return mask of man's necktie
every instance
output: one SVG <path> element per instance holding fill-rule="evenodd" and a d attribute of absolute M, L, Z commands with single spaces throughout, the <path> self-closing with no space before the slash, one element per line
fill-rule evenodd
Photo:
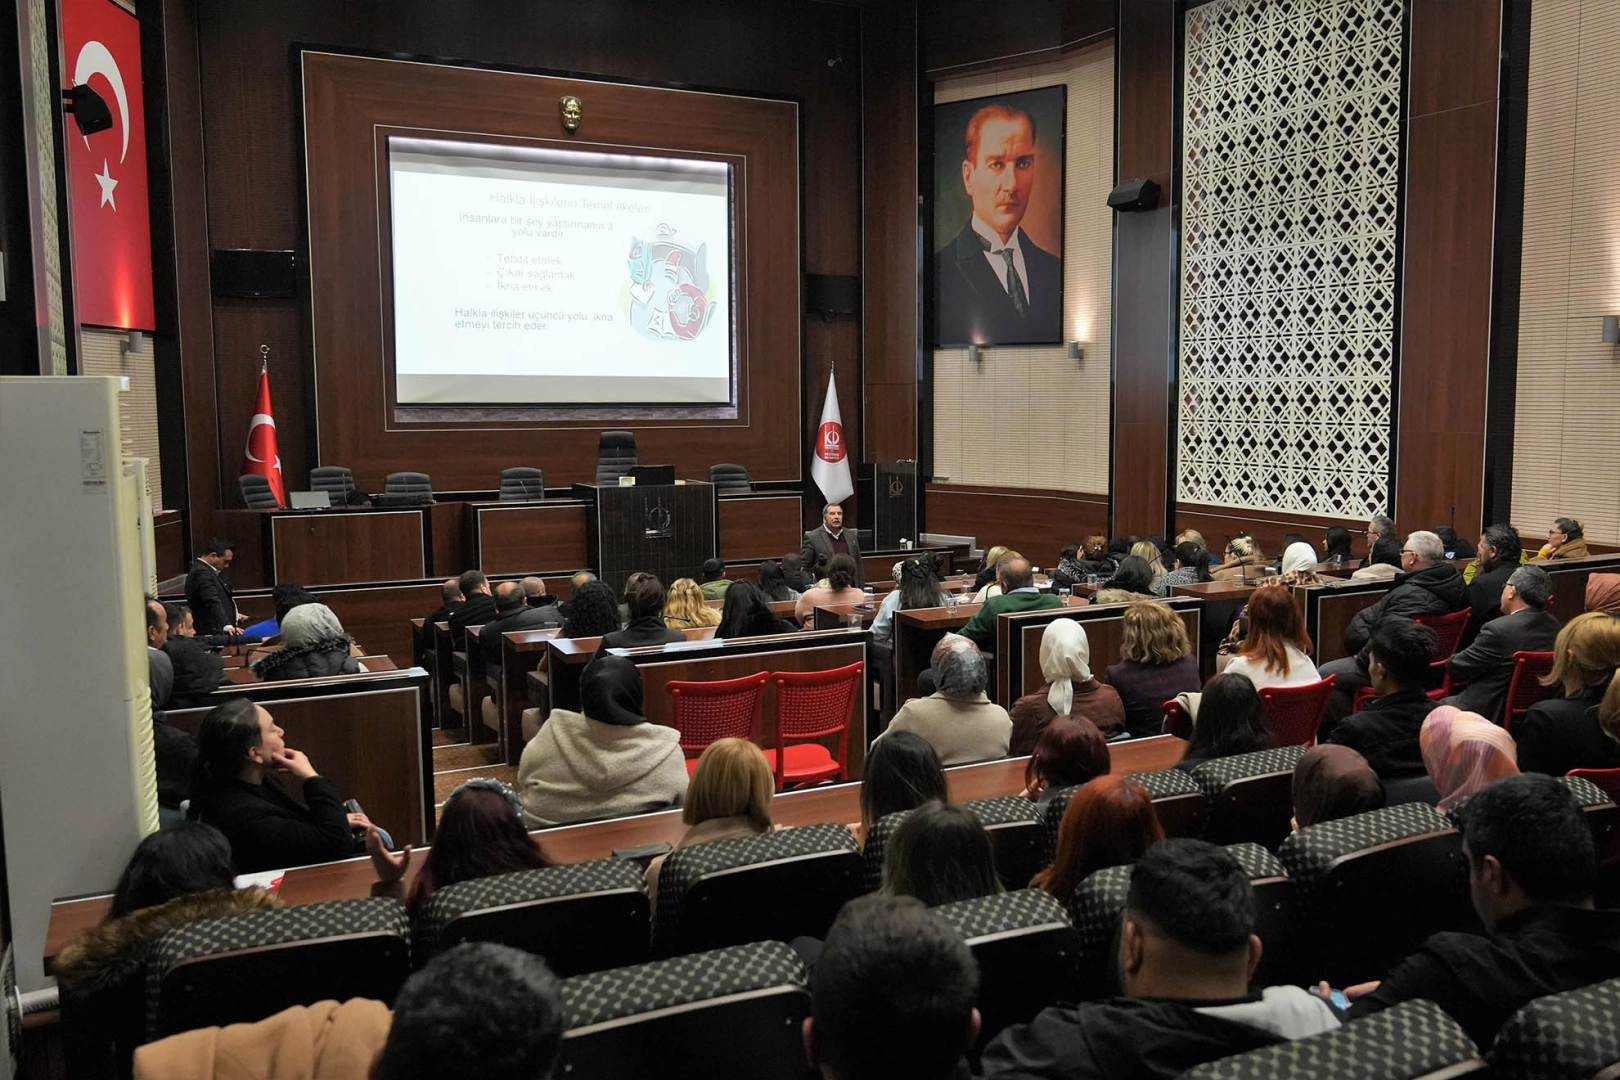
<path fill-rule="evenodd" d="M 1009 296 L 1018 315 L 1022 317 L 1027 314 L 1028 302 L 1023 283 L 1018 274 L 1014 261 L 1014 250 L 1010 248 L 1001 248 L 996 253 L 1002 256 L 1007 265 L 1007 284 Z"/>

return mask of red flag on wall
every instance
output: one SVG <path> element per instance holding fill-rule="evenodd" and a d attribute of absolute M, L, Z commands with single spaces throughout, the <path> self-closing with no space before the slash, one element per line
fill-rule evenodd
<path fill-rule="evenodd" d="M 266 477 L 279 504 L 285 506 L 287 501 L 277 444 L 276 427 L 273 415 L 267 369 L 263 369 L 254 413 L 249 426 L 242 474 L 257 474 Z"/>
<path fill-rule="evenodd" d="M 72 220 L 75 317 L 82 324 L 154 331 L 155 323 L 139 24 L 134 16 L 110 0 L 61 0 L 63 74 L 70 85 L 86 84 L 104 99 L 113 117 L 113 127 L 85 138 L 70 117 L 64 127 Z"/>

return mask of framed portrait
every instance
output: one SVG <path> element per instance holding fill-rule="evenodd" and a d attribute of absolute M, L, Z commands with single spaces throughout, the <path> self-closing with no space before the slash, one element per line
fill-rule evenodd
<path fill-rule="evenodd" d="M 933 338 L 936 345 L 1060 344 L 1063 340 L 1063 217 L 1066 87 L 1058 86 L 934 105 L 934 217 Z"/>

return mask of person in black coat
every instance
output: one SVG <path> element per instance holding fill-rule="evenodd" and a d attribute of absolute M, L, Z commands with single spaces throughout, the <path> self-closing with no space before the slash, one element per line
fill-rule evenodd
<path fill-rule="evenodd" d="M 225 680 L 223 660 L 218 653 L 203 647 L 195 638 L 193 614 L 184 605 L 164 604 L 171 631 L 162 648 L 170 659 L 173 672 L 173 686 L 169 708 L 186 708 L 201 705 Z"/>
<path fill-rule="evenodd" d="M 1546 682 L 1561 692 L 1561 696 L 1537 703 L 1519 720 L 1512 723 L 1511 732 L 1518 744 L 1517 759 L 1521 771 L 1562 775 L 1575 768 L 1620 768 L 1620 743 L 1606 733 L 1601 721 L 1605 700 L 1611 717 L 1610 730 L 1620 729 L 1620 689 L 1615 689 L 1615 673 L 1620 667 L 1620 617 L 1590 611 L 1571 620 L 1560 632 L 1554 648 L 1554 666 Z"/>
<path fill-rule="evenodd" d="M 1348 717 L 1319 733 L 1319 741 L 1356 749 L 1382 781 L 1427 777 L 1419 740 L 1423 721 L 1439 704 L 1430 698 L 1423 687 L 1438 640 L 1434 630 L 1403 617 L 1384 619 L 1372 641 L 1369 654 L 1369 681 L 1376 698 Z"/>
<path fill-rule="evenodd" d="M 824 506 L 822 525 L 803 534 L 800 557 L 803 568 L 818 580 L 826 574 L 828 565 L 836 554 L 848 554 L 854 561 L 856 568 L 856 587 L 864 586 L 865 582 L 861 551 L 855 530 L 845 528 L 843 507 L 837 503 Z"/>
<path fill-rule="evenodd" d="M 231 564 L 234 554 L 232 542 L 222 537 L 213 537 L 201 556 L 193 561 L 185 583 L 186 602 L 193 613 L 197 633 L 206 637 L 218 634 L 240 634 L 239 615 L 230 586 L 224 581 L 222 574 Z"/>
<path fill-rule="evenodd" d="M 527 594 L 522 582 L 510 581 L 497 584 L 494 595 L 497 615 L 482 624 L 479 634 L 479 644 L 487 661 L 498 665 L 501 660 L 501 635 L 510 631 L 560 627 L 563 621 L 556 607 L 529 607 Z"/>
<path fill-rule="evenodd" d="M 471 570 L 462 574 L 458 581 L 465 599 L 446 617 L 456 650 L 463 648 L 465 639 L 464 631 L 470 626 L 480 626 L 497 615 L 494 598 L 486 576 L 481 571 Z"/>
<path fill-rule="evenodd" d="M 347 812 L 335 787 L 317 772 L 305 754 L 284 745 L 283 733 L 266 710 L 245 698 L 234 698 L 213 709 L 204 719 L 198 733 L 198 761 L 188 816 L 217 827 L 229 839 L 236 871 L 244 874 L 338 860 L 364 853 L 363 831 L 370 823 L 363 814 Z M 302 806 L 271 777 L 272 773 L 301 788 Z"/>
<path fill-rule="evenodd" d="M 1504 615 L 1485 624 L 1474 643 L 1451 657 L 1446 668 L 1453 679 L 1468 685 L 1447 699 L 1444 703 L 1477 714 L 1501 724 L 1505 700 L 1514 670 L 1514 653 L 1552 651 L 1559 631 L 1559 620 L 1545 609 L 1552 596 L 1552 582 L 1544 570 L 1535 566 L 1522 566 L 1515 569 L 1501 592 L 1500 607 Z"/>
<path fill-rule="evenodd" d="M 721 621 L 715 631 L 715 638 L 748 637 L 797 632 L 801 627 L 774 616 L 763 594 L 751 580 L 737 579 L 727 591 L 723 602 Z"/>
<path fill-rule="evenodd" d="M 263 681 L 317 678 L 360 673 L 362 667 L 352 653 L 353 641 L 345 633 L 335 614 L 324 604 L 301 604 L 290 612 L 280 630 L 284 648 L 267 655 L 254 664 L 253 669 Z"/>
<path fill-rule="evenodd" d="M 658 578 L 650 574 L 644 574 L 629 584 L 624 595 L 629 620 L 625 628 L 604 635 L 599 646 L 598 655 L 612 648 L 631 648 L 657 645 L 686 640 L 682 631 L 670 628 L 664 622 L 662 614 L 667 597 L 667 591 Z"/>
<path fill-rule="evenodd" d="M 1464 649 L 1471 644 L 1485 624 L 1501 615 L 1500 600 L 1503 587 L 1522 561 L 1523 552 L 1518 531 L 1509 525 L 1493 525 L 1486 528 L 1481 538 L 1476 570 L 1467 590 L 1471 616 L 1458 645 Z"/>

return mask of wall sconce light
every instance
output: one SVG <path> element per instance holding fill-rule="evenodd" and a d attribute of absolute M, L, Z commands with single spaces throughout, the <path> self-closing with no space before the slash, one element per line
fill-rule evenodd
<path fill-rule="evenodd" d="M 131 330 L 120 343 L 120 354 L 128 354 L 139 355 L 144 353 L 146 348 L 146 336 L 141 330 Z"/>
<path fill-rule="evenodd" d="M 1602 329 L 1602 342 L 1606 344 L 1620 344 L 1620 316 L 1614 315 L 1608 315 L 1603 318 Z"/>
<path fill-rule="evenodd" d="M 1085 356 L 1085 351 L 1088 343 L 1075 340 L 1068 342 L 1067 351 L 1068 359 L 1076 361 L 1083 361 Z"/>
<path fill-rule="evenodd" d="M 983 358 L 983 352 L 982 347 L 976 344 L 970 344 L 967 351 L 967 355 L 969 362 L 976 365 L 982 362 Z"/>

